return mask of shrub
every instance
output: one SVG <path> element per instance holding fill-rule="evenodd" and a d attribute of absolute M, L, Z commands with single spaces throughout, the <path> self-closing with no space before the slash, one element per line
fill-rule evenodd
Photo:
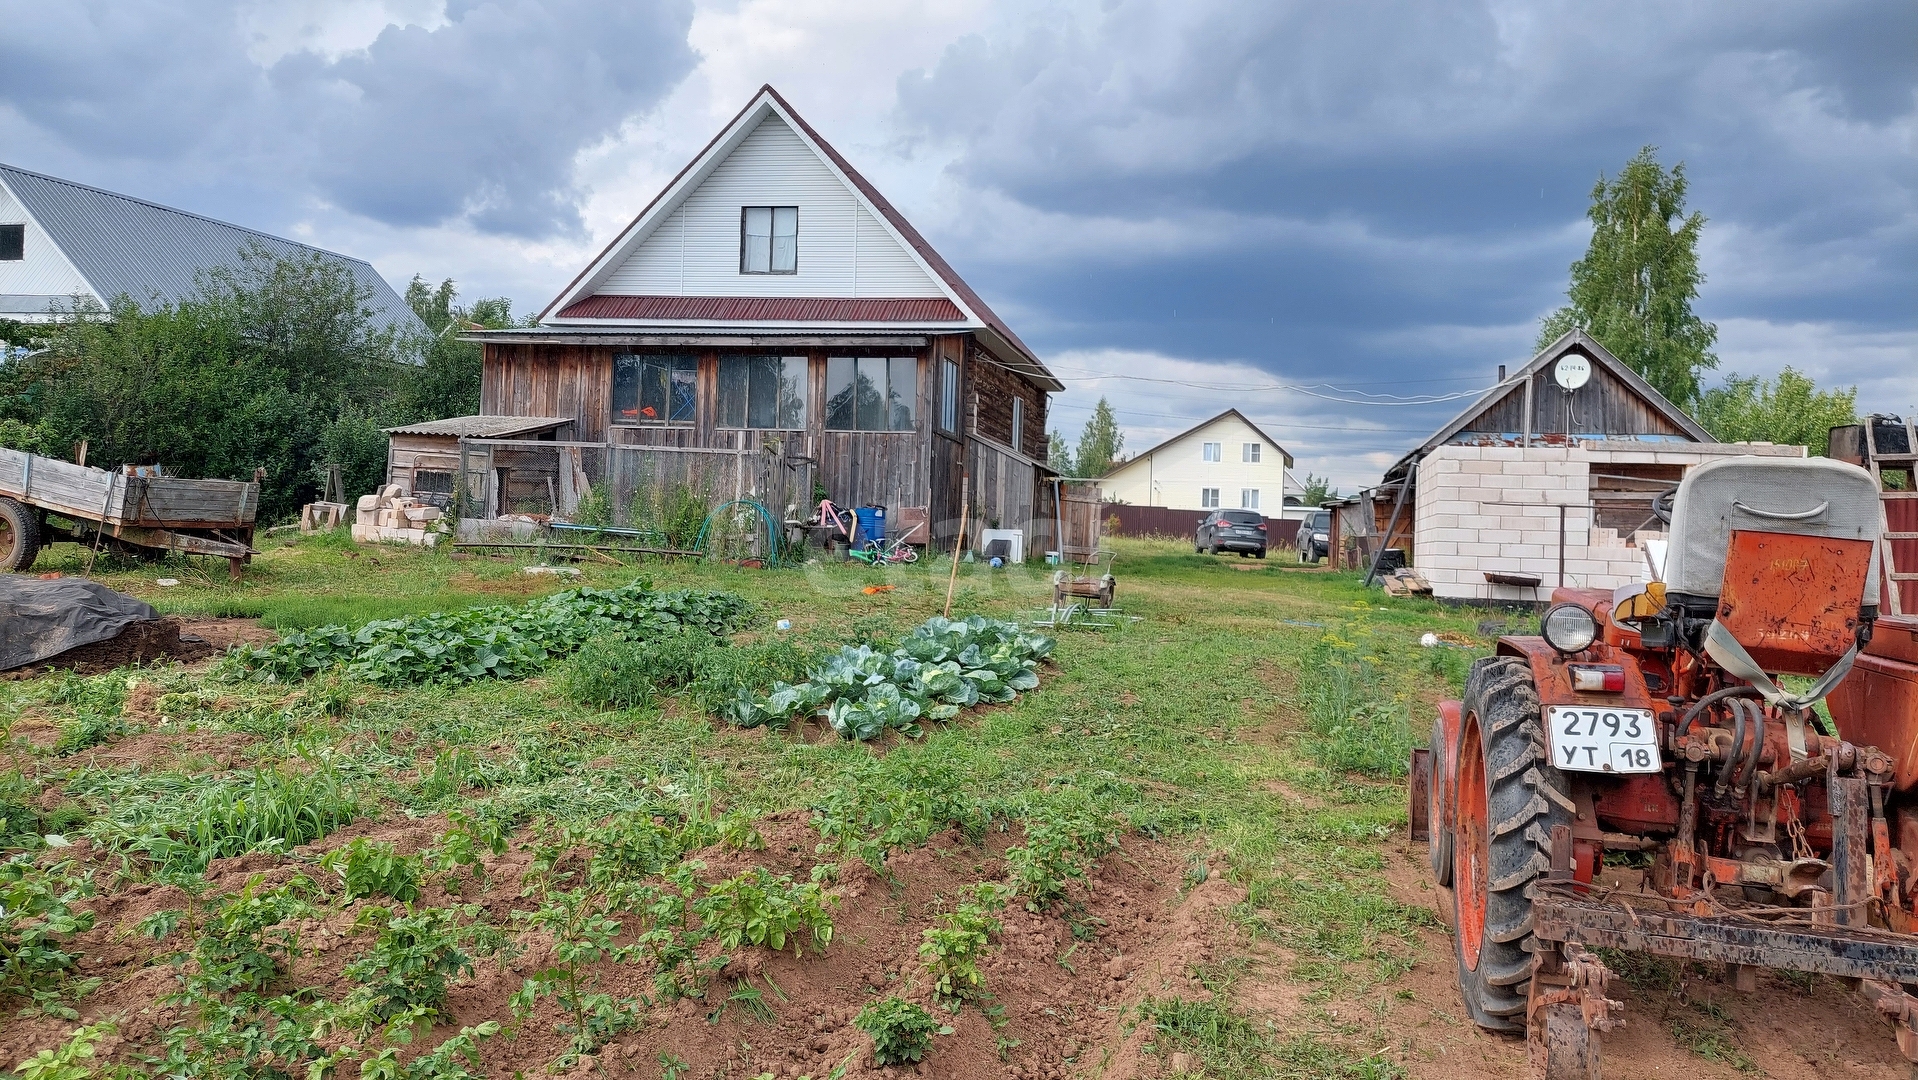
<path fill-rule="evenodd" d="M 931 1047 L 931 1037 L 935 1032 L 950 1033 L 951 1028 L 942 1028 L 923 1007 L 894 996 L 865 1005 L 855 1017 L 854 1024 L 874 1040 L 875 1061 L 882 1066 L 920 1062 Z"/>

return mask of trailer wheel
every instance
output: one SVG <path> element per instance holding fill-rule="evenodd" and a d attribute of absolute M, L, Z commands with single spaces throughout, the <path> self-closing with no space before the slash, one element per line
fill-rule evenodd
<path fill-rule="evenodd" d="M 1494 657 L 1476 663 L 1468 680 L 1458 752 L 1454 842 L 1454 922 L 1459 985 L 1473 1022 L 1491 1031 L 1523 1032 L 1532 966 L 1533 882 L 1550 869 L 1550 832 L 1555 825 L 1571 823 L 1573 807 L 1564 778 L 1547 758 L 1538 697 L 1528 661 L 1515 657 Z"/>
<path fill-rule="evenodd" d="M 18 501 L 7 497 L 0 497 L 0 571 L 25 571 L 31 567 L 37 555 L 41 540 L 38 520 L 33 511 Z"/>

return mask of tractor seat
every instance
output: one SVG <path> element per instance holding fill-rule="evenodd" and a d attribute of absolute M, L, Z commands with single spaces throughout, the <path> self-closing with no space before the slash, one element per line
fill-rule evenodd
<path fill-rule="evenodd" d="M 1776 533 L 1873 542 L 1874 546 L 1861 604 L 1865 614 L 1874 613 L 1879 602 L 1882 517 L 1877 484 L 1863 468 L 1831 459 L 1743 456 L 1710 461 L 1690 470 L 1679 485 L 1671 514 L 1669 551 L 1663 571 L 1669 597 L 1682 607 L 1705 612 L 1715 608 L 1724 586 L 1725 569 L 1733 531 Z"/>

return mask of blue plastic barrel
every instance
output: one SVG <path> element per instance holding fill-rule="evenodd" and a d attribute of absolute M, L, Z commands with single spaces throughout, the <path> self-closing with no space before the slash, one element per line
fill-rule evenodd
<path fill-rule="evenodd" d="M 861 545 L 874 540 L 884 542 L 886 538 L 885 507 L 877 505 L 868 505 L 855 508 L 856 522 L 856 542 Z"/>

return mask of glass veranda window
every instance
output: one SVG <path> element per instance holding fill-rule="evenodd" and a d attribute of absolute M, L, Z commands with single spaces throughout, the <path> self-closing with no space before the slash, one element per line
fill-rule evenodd
<path fill-rule="evenodd" d="M 690 356 L 659 356 L 635 354 L 617 354 L 614 359 L 613 422 L 627 424 L 691 424 L 695 421 L 697 397 L 697 358 Z"/>
<path fill-rule="evenodd" d="M 797 207 L 742 207 L 741 272 L 757 274 L 796 274 Z"/>
<path fill-rule="evenodd" d="M 756 357 L 720 357 L 718 379 L 718 423 L 720 427 L 802 430 L 806 425 L 807 359 L 803 357 L 754 356 Z"/>
<path fill-rule="evenodd" d="M 883 431 L 909 431 L 916 427 L 917 358 L 834 357 L 827 360 L 825 428 L 833 430 Z"/>

